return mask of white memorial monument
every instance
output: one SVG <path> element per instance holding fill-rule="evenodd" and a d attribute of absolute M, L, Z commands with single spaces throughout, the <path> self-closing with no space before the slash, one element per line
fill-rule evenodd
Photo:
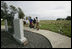
<path fill-rule="evenodd" d="M 24 31 L 23 27 L 24 29 L 23 24 L 23 19 L 17 19 L 19 18 L 15 19 L 14 19 L 13 23 L 14 21 L 14 32 L 13 36 L 16 40 L 22 44 L 24 43 L 24 45 L 28 43 L 27 38 L 24 37 Z"/>

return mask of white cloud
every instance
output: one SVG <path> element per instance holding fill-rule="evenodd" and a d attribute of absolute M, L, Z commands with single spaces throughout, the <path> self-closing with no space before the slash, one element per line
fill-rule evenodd
<path fill-rule="evenodd" d="M 8 5 L 12 5 L 11 4 L 17 7 L 20 7 L 26 15 L 31 15 L 33 17 L 37 16 L 42 19 L 44 18 L 46 19 L 49 18 L 47 19 L 51 18 L 49 19 L 55 19 L 59 17 L 65 18 L 66 17 L 68 16 L 66 15 L 70 15 L 71 17 L 71 1 L 6 1 Z"/>

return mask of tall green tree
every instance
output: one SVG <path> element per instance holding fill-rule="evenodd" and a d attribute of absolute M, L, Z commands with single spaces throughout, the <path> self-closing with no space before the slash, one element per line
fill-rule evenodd
<path fill-rule="evenodd" d="M 14 17 L 17 12 L 17 10 L 15 6 L 11 5 L 10 4 L 10 8 L 9 6 L 10 10 L 8 20 L 9 23 L 11 27 L 10 30 L 13 35 L 14 30 L 14 26 L 13 23 Z"/>
<path fill-rule="evenodd" d="M 4 15 L 5 15 L 3 10 L 1 8 L 1 16 L 2 20 Z"/>
<path fill-rule="evenodd" d="M 15 6 L 11 5 L 10 4 L 9 9 L 8 20 L 9 20 L 13 21 L 14 17 L 17 12 L 17 10 Z"/>
<path fill-rule="evenodd" d="M 1 12 L 2 12 L 1 16 L 3 19 L 7 19 L 8 15 L 8 5 L 3 1 L 1 1 Z"/>
<path fill-rule="evenodd" d="M 8 23 L 9 26 L 10 24 L 11 28 L 9 28 L 10 30 L 8 31 L 11 31 L 12 34 L 14 31 L 13 21 L 14 17 L 17 12 L 17 10 L 15 6 L 11 5 L 8 7 L 9 6 L 5 3 L 7 2 L 1 1 L 1 16 L 3 19 L 7 19 Z"/>
<path fill-rule="evenodd" d="M 25 15 L 21 9 L 22 8 L 18 8 L 18 10 L 19 18 L 22 19 L 26 16 Z"/>
<path fill-rule="evenodd" d="M 71 16 L 67 16 L 66 20 L 71 20 Z"/>
<path fill-rule="evenodd" d="M 10 13 L 13 18 L 17 12 L 17 10 L 15 6 L 11 5 L 10 4 L 10 8 L 11 12 Z"/>

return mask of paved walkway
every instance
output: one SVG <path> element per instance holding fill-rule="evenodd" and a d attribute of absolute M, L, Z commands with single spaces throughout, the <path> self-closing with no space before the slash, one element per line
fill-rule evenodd
<path fill-rule="evenodd" d="M 37 31 L 36 29 L 31 29 L 28 27 L 24 27 L 24 29 L 32 32 L 41 34 L 47 38 L 47 40 L 48 38 L 51 43 L 54 49 L 55 48 L 71 48 L 71 38 L 68 37 L 54 32 L 46 30 L 41 30 L 41 29 Z M 1 26 L 1 28 L 4 28 L 4 26 Z"/>
<path fill-rule="evenodd" d="M 28 27 L 24 27 L 24 29 L 30 31 L 41 34 L 50 40 L 51 44 L 52 44 L 53 48 L 71 48 L 71 38 L 68 37 L 54 32 L 46 30 L 41 30 L 41 29 L 37 31 L 36 29 L 31 29 Z"/>

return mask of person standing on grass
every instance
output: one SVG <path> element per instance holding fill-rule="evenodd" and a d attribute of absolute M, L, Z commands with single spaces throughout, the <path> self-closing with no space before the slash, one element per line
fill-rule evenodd
<path fill-rule="evenodd" d="M 36 18 L 36 27 L 38 31 L 39 29 L 39 20 L 37 16 Z"/>

